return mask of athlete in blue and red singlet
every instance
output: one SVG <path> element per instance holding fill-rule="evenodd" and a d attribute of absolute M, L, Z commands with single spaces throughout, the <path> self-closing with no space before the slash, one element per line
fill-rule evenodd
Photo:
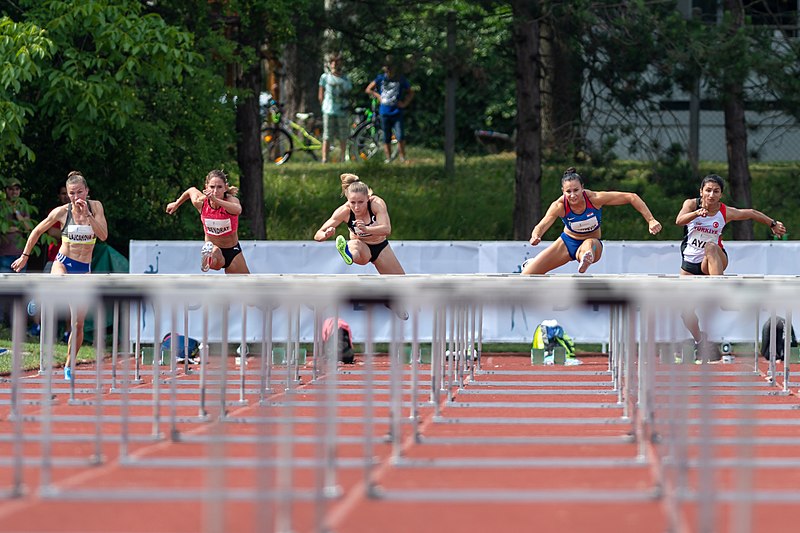
<path fill-rule="evenodd" d="M 559 238 L 543 251 L 523 264 L 522 274 L 544 274 L 573 260 L 579 261 L 579 273 L 585 272 L 592 263 L 596 262 L 601 258 L 603 247 L 601 239 L 602 206 L 631 204 L 647 221 L 650 233 L 656 235 L 661 229 L 661 224 L 654 218 L 644 201 L 636 193 L 611 191 L 595 192 L 583 188 L 582 177 L 571 167 L 565 171 L 562 180 L 563 196 L 552 203 L 543 218 L 532 230 L 530 243 L 535 246 L 541 241 L 543 236 L 557 218 L 561 218 L 564 224 L 564 229 Z"/>

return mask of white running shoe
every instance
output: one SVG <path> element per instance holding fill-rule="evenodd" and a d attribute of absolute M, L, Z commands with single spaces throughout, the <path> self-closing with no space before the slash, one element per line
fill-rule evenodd
<path fill-rule="evenodd" d="M 206 273 L 209 269 L 209 263 L 212 253 L 213 249 L 213 245 L 210 241 L 206 241 L 203 246 L 201 250 L 201 271 Z"/>
<path fill-rule="evenodd" d="M 583 274 L 593 262 L 594 260 L 593 254 L 590 250 L 583 255 L 583 256 L 580 262 L 578 272 Z"/>

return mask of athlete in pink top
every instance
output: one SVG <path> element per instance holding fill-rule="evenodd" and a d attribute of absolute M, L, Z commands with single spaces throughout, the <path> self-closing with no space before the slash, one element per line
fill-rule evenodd
<path fill-rule="evenodd" d="M 205 243 L 201 251 L 201 271 L 224 269 L 227 274 L 248 274 L 249 270 L 241 250 L 238 237 L 238 218 L 242 211 L 241 205 L 236 196 L 237 188 L 229 186 L 227 177 L 222 170 L 212 170 L 206 177 L 204 190 L 200 191 L 194 187 L 187 188 L 176 201 L 167 204 L 166 213 L 174 214 L 180 205 L 189 199 L 200 214 L 205 234 Z"/>

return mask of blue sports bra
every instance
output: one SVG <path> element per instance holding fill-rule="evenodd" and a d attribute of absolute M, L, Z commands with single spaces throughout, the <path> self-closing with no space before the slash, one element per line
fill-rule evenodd
<path fill-rule="evenodd" d="M 583 212 L 579 214 L 572 211 L 566 198 L 564 196 L 565 216 L 561 217 L 566 228 L 572 232 L 578 234 L 585 234 L 593 232 L 600 227 L 602 216 L 601 208 L 595 208 L 584 191 L 583 194 L 586 206 Z"/>

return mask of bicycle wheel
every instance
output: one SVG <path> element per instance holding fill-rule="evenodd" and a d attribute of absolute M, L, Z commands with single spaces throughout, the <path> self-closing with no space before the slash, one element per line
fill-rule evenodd
<path fill-rule="evenodd" d="M 379 119 L 375 121 L 364 122 L 357 127 L 351 138 L 350 147 L 350 159 L 355 161 L 368 160 L 377 155 L 384 158 L 384 144 L 382 127 Z M 398 142 L 392 134 L 390 145 L 391 160 L 394 160 L 398 154 Z"/>
<path fill-rule="evenodd" d="M 383 154 L 383 134 L 379 123 L 370 121 L 371 122 L 365 122 L 358 126 L 351 138 L 351 142 L 352 150 L 350 159 L 356 161 L 368 160 L 378 154 L 379 156 Z"/>
<path fill-rule="evenodd" d="M 279 127 L 267 127 L 262 129 L 261 135 L 262 145 L 262 154 L 265 161 L 269 161 L 277 165 L 280 165 L 288 161 L 291 156 L 293 149 L 293 143 L 291 137 L 288 132 Z"/>

